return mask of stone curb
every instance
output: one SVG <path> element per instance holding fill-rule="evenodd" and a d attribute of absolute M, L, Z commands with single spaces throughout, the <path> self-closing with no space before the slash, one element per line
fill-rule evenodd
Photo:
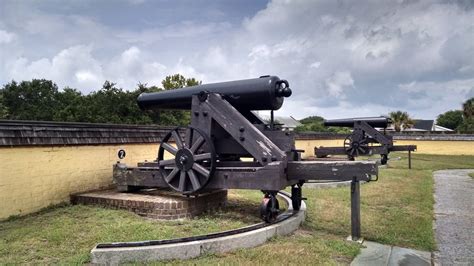
<path fill-rule="evenodd" d="M 98 264 L 116 265 L 129 262 L 148 262 L 161 260 L 184 259 L 188 259 L 195 258 L 208 253 L 223 253 L 242 248 L 252 248 L 263 244 L 272 237 L 287 235 L 298 229 L 300 225 L 304 220 L 306 211 L 306 205 L 302 201 L 300 211 L 284 221 L 262 228 L 253 231 L 227 236 L 204 240 L 142 247 L 101 248 L 99 249 L 95 247 L 91 252 L 91 263 Z M 292 211 L 291 200 L 287 197 L 280 197 L 287 201 L 288 205 L 288 210 Z"/>

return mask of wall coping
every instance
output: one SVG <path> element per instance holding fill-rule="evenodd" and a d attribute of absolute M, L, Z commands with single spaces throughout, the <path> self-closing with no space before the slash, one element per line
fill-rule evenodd
<path fill-rule="evenodd" d="M 44 121 L 0 120 L 0 147 L 25 146 L 47 146 L 92 145 L 117 144 L 134 144 L 157 143 L 171 130 L 176 127 L 153 125 L 108 124 L 100 123 L 51 122 Z M 414 140 L 449 141 L 474 141 L 474 134 L 469 135 L 453 134 L 391 134 L 395 140 Z M 303 132 L 301 133 L 296 133 L 296 140 L 314 140 L 343 139 L 348 136 L 345 134 L 341 134 L 313 132 Z"/>
<path fill-rule="evenodd" d="M 93 145 L 114 144 L 137 143 L 158 143 L 169 131 L 176 127 L 169 127 L 153 125 L 134 125 L 112 124 L 86 123 L 56 122 L 34 121 L 0 120 L 0 147 L 11 146 L 47 146 L 80 145 Z"/>

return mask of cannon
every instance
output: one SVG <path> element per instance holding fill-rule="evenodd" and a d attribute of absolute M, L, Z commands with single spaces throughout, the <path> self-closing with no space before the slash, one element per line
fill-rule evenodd
<path fill-rule="evenodd" d="M 387 128 L 392 122 L 393 121 L 389 118 L 381 116 L 382 117 L 369 117 L 357 118 L 343 119 L 325 120 L 324 122 L 324 126 L 341 127 L 353 127 L 356 122 L 364 122 L 370 126 L 373 127 L 383 128 Z"/>
<path fill-rule="evenodd" d="M 190 110 L 191 122 L 188 127 L 172 129 L 159 143 L 156 161 L 139 163 L 137 167 L 130 167 L 122 163 L 114 164 L 114 180 L 119 190 L 124 191 L 145 188 L 168 188 L 191 197 L 207 191 L 223 189 L 248 189 L 261 190 L 264 194 L 260 211 L 262 219 L 268 222 L 274 221 L 279 211 L 279 204 L 275 194 L 280 190 L 291 185 L 293 209 L 298 210 L 303 199 L 301 188 L 305 182 L 317 180 L 334 180 L 369 181 L 378 173 L 377 164 L 373 162 L 307 161 L 301 159 L 302 150 L 295 149 L 295 134 L 275 128 L 273 118 L 268 124 L 252 111 L 257 110 L 278 110 L 286 98 L 291 96 L 292 92 L 288 82 L 275 76 L 264 76 L 253 79 L 199 85 L 173 90 L 141 94 L 136 101 L 142 110 L 153 109 L 179 109 Z"/>
<path fill-rule="evenodd" d="M 387 163 L 388 159 L 388 154 L 393 151 L 409 151 L 409 166 L 411 169 L 411 152 L 416 150 L 416 145 L 394 145 L 392 136 L 386 134 L 386 129 L 392 122 L 391 118 L 380 116 L 382 117 L 369 117 L 342 119 L 327 120 L 323 121 L 325 126 L 340 127 L 348 127 L 353 128 L 352 133 L 345 138 L 344 141 L 343 147 L 315 147 L 315 155 L 319 158 L 327 157 L 329 155 L 347 155 L 350 160 L 354 160 L 354 158 L 361 155 L 366 156 L 376 154 L 381 154 L 381 164 L 383 165 Z M 383 128 L 383 133 L 374 128 L 377 128 Z"/>

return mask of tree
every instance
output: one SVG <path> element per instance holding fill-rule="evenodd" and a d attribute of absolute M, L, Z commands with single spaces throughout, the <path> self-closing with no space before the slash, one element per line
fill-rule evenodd
<path fill-rule="evenodd" d="M 407 129 L 413 127 L 414 123 L 414 121 L 412 120 L 407 112 L 398 111 L 394 111 L 389 113 L 389 117 L 392 119 L 392 123 L 394 127 L 395 131 L 400 132 L 402 128 L 403 129 Z"/>
<path fill-rule="evenodd" d="M 310 116 L 300 120 L 299 122 L 306 125 L 307 124 L 312 124 L 316 123 L 323 124 L 324 120 L 324 118 L 320 116 Z"/>
<path fill-rule="evenodd" d="M 158 114 L 159 116 L 159 123 L 162 125 L 176 125 L 185 126 L 190 123 L 190 111 L 172 110 L 160 110 Z M 200 85 L 202 83 L 194 78 L 186 78 L 179 74 L 174 74 L 176 75 L 166 76 L 162 83 L 164 90 L 172 90 L 190 86 Z"/>
<path fill-rule="evenodd" d="M 173 74 L 175 75 L 166 76 L 164 80 L 162 81 L 162 85 L 165 90 L 169 90 L 186 87 L 191 86 L 199 85 L 202 83 L 194 78 L 186 78 L 180 74 Z"/>
<path fill-rule="evenodd" d="M 3 91 L 4 90 L 0 89 L 0 119 L 4 119 L 7 118 L 8 114 L 8 112 L 7 108 L 4 103 L 3 98 Z"/>
<path fill-rule="evenodd" d="M 34 79 L 31 81 L 23 81 L 19 84 L 14 81 L 5 85 L 2 90 L 4 108 L 8 110 L 7 119 L 26 120 L 38 120 L 49 121 L 53 120 L 54 114 L 57 108 L 57 104 L 56 97 L 58 93 L 58 88 L 56 84 L 49 80 L 41 79 Z"/>
<path fill-rule="evenodd" d="M 437 118 L 437 125 L 451 129 L 456 130 L 463 122 L 463 111 L 459 110 L 451 110 L 439 115 Z"/>
<path fill-rule="evenodd" d="M 464 103 L 463 104 L 463 112 L 464 118 L 468 118 L 466 119 L 473 118 L 474 116 L 474 97 L 473 97 L 469 99 Z"/>
<path fill-rule="evenodd" d="M 295 128 L 295 131 L 298 132 L 312 131 L 313 132 L 330 132 L 334 133 L 347 134 L 351 132 L 351 129 L 347 128 L 339 127 L 325 127 L 324 124 L 324 118 L 319 116 L 310 116 L 298 121 L 303 124 L 302 125 Z"/>
<path fill-rule="evenodd" d="M 139 93 L 135 91 L 131 92 L 124 91 L 123 89 L 116 87 L 116 84 L 108 81 L 105 81 L 101 89 L 86 96 L 84 105 L 87 106 L 85 117 L 88 117 L 88 122 L 103 123 L 115 123 L 132 124 L 136 123 L 145 124 L 151 123 L 152 119 L 144 112 L 139 109 L 136 103 L 136 99 Z"/>
<path fill-rule="evenodd" d="M 85 122 L 89 120 L 88 112 L 84 97 L 81 92 L 73 88 L 65 87 L 62 92 L 59 92 L 56 96 L 56 100 L 58 105 L 53 117 L 54 121 L 79 122 Z"/>
<path fill-rule="evenodd" d="M 463 122 L 458 128 L 459 131 L 463 133 L 470 133 L 474 132 L 474 97 L 469 99 L 464 103 L 463 104 Z"/>
<path fill-rule="evenodd" d="M 37 80 L 17 82 L 13 81 L 0 88 L 0 119 L 59 121 L 105 123 L 146 124 L 154 123 L 164 125 L 188 125 L 190 121 L 190 112 L 177 110 L 167 111 L 141 111 L 136 102 L 138 96 L 142 93 L 176 89 L 201 83 L 193 78 L 186 78 L 179 74 L 166 77 L 162 82 L 163 88 L 155 86 L 149 87 L 145 84 L 139 83 L 137 88 L 132 91 L 126 91 L 118 87 L 113 82 L 105 81 L 102 88 L 87 95 L 83 95 L 79 90 L 66 87 L 61 92 L 51 80 Z"/>

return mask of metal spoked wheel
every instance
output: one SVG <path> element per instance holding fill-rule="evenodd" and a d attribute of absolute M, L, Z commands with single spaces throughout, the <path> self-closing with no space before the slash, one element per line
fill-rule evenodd
<path fill-rule="evenodd" d="M 353 136 L 354 135 L 349 135 L 344 141 L 344 148 L 348 156 L 353 157 L 355 157 L 361 155 L 367 154 L 367 153 L 369 149 L 367 141 L 365 138 L 361 140 L 355 140 Z"/>
<path fill-rule="evenodd" d="M 275 221 L 279 213 L 279 203 L 276 197 L 276 193 L 266 193 L 262 201 L 260 208 L 260 213 L 261 217 L 265 222 L 270 223 Z"/>
<path fill-rule="evenodd" d="M 184 139 L 180 134 L 180 128 L 177 128 L 168 133 L 163 139 L 160 145 L 158 155 L 158 163 L 161 175 L 165 183 L 173 189 L 184 194 L 194 194 L 206 186 L 211 178 L 215 168 L 215 152 L 213 144 L 208 137 L 197 128 L 190 127 L 186 128 Z M 164 158 L 165 151 L 171 154 L 172 158 L 168 159 Z M 171 144 L 174 140 L 176 147 Z"/>

